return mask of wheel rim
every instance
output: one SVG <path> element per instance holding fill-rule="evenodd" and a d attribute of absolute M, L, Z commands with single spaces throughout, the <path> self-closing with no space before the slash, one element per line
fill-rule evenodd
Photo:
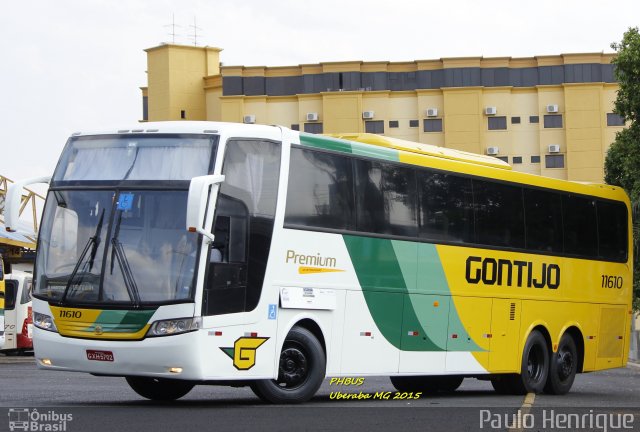
<path fill-rule="evenodd" d="M 280 357 L 279 372 L 277 383 L 279 386 L 285 389 L 294 389 L 299 387 L 307 380 L 309 369 L 309 363 L 306 355 L 304 351 L 298 347 L 286 347 L 282 352 Z"/>
<path fill-rule="evenodd" d="M 570 350 L 565 348 L 558 351 L 557 358 L 557 364 L 558 376 L 560 380 L 564 381 L 571 377 L 572 373 L 573 373 L 574 363 L 573 355 Z"/>
<path fill-rule="evenodd" d="M 539 382 L 544 372 L 544 353 L 541 346 L 534 345 L 529 352 L 527 363 L 527 370 L 530 380 L 534 382 Z"/>

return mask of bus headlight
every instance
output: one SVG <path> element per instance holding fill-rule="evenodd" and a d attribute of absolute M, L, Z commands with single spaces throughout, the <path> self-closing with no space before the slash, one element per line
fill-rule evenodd
<path fill-rule="evenodd" d="M 147 334 L 148 337 L 175 335 L 192 331 L 202 328 L 202 317 L 192 317 L 190 318 L 185 318 L 165 320 L 157 321 L 153 322 Z"/>
<path fill-rule="evenodd" d="M 51 316 L 42 313 L 34 312 L 33 315 L 33 324 L 37 327 L 44 330 L 55 332 L 57 333 L 58 331 L 53 320 Z"/>

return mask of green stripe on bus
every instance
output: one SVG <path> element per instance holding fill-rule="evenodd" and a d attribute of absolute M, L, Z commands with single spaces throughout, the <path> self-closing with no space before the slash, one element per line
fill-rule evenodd
<path fill-rule="evenodd" d="M 398 349 L 403 349 L 403 343 L 405 326 L 401 325 L 404 321 L 411 327 L 419 326 L 419 331 L 423 338 L 418 350 L 413 344 L 404 344 L 407 351 L 443 351 L 444 347 L 437 346 L 427 335 L 425 329 L 421 327 L 413 307 L 405 308 L 404 299 L 408 293 L 405 278 L 391 240 L 344 235 L 344 239 L 362 289 L 367 306 L 376 325 L 386 340 Z M 408 252 L 403 245 L 396 245 L 403 255 Z"/>
<path fill-rule="evenodd" d="M 341 139 L 310 134 L 306 134 L 300 133 L 300 143 L 306 146 L 323 149 L 330 150 L 367 157 L 395 162 L 399 162 L 399 153 L 397 150 L 350 141 Z"/>
<path fill-rule="evenodd" d="M 403 351 L 446 351 L 449 327 L 457 329 L 461 339 L 469 342 L 464 350 L 483 351 L 470 337 L 464 327 L 456 310 L 442 265 L 435 245 L 430 244 L 365 237 L 343 235 L 344 240 L 358 278 L 369 311 L 380 331 L 390 344 Z M 418 331 L 418 335 L 412 337 L 409 333 Z"/>
<path fill-rule="evenodd" d="M 134 333 L 141 330 L 146 325 L 153 314 L 155 313 L 156 309 L 137 311 L 117 310 L 103 310 L 92 325 L 83 330 L 89 332 L 94 332 L 97 325 L 101 325 L 103 332 L 111 332 L 126 333 L 130 332 Z"/>
<path fill-rule="evenodd" d="M 399 153 L 397 150 L 374 146 L 353 142 L 352 145 L 352 153 L 355 155 L 385 160 L 395 162 L 399 162 Z"/>
<path fill-rule="evenodd" d="M 300 143 L 306 146 L 335 151 L 352 154 L 352 143 L 348 141 L 325 137 L 309 134 L 304 134 L 300 133 Z"/>

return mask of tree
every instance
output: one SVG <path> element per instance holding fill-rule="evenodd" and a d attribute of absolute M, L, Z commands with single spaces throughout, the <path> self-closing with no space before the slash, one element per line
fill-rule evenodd
<path fill-rule="evenodd" d="M 625 32 L 620 43 L 612 43 L 611 47 L 617 52 L 617 56 L 612 62 L 615 66 L 615 76 L 619 84 L 619 88 L 614 106 L 614 112 L 621 116 L 625 121 L 626 127 L 621 131 L 617 133 L 614 141 L 608 151 L 605 160 L 605 181 L 609 184 L 623 187 L 630 196 L 634 212 L 634 306 L 636 310 L 640 310 L 640 221 L 640 156 L 640 33 L 638 27 L 634 27 Z"/>

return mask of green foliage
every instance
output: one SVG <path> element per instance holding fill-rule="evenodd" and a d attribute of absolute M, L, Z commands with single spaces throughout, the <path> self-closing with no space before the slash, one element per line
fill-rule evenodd
<path fill-rule="evenodd" d="M 617 56 L 612 62 L 615 66 L 615 76 L 619 83 L 619 89 L 615 105 L 615 112 L 624 117 L 626 121 L 631 121 L 633 125 L 638 126 L 638 122 L 640 113 L 640 35 L 638 27 L 628 29 L 624 34 L 621 42 L 611 44 L 612 48 L 617 51 Z"/>
<path fill-rule="evenodd" d="M 640 216 L 640 116 L 640 33 L 637 27 L 625 31 L 621 42 L 612 44 L 611 47 L 617 52 L 617 56 L 612 62 L 615 66 L 615 76 L 619 84 L 619 88 L 614 106 L 614 111 L 625 119 L 627 127 L 616 134 L 616 138 L 608 151 L 605 161 L 605 179 L 607 183 L 623 187 L 630 196 L 634 211 L 633 233 L 634 237 L 634 308 L 640 311 L 640 224 L 638 220 Z"/>

